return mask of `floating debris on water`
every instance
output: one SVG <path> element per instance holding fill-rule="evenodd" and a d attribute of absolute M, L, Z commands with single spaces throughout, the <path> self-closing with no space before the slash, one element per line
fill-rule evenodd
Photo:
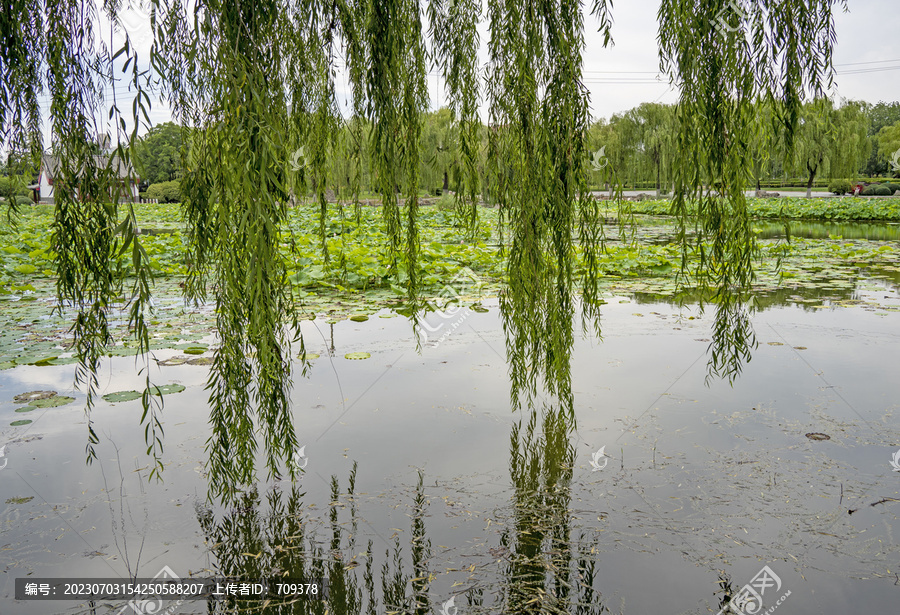
<path fill-rule="evenodd" d="M 24 403 L 48 399 L 58 395 L 57 391 L 41 390 L 18 394 L 14 398 L 15 403 Z"/>

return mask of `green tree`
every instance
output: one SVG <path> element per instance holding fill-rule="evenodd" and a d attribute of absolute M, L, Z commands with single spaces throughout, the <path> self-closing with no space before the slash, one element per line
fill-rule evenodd
<path fill-rule="evenodd" d="M 866 112 L 864 103 L 853 101 L 842 101 L 841 105 L 834 113 L 834 129 L 829 168 L 830 177 L 836 179 L 846 179 L 855 180 L 869 156 L 873 146 L 872 141 L 868 135 L 870 119 Z"/>
<path fill-rule="evenodd" d="M 887 172 L 892 174 L 896 177 L 900 176 L 900 121 L 891 125 L 882 127 L 877 134 L 876 142 L 880 151 L 885 152 L 888 159 L 888 165 Z"/>
<path fill-rule="evenodd" d="M 828 98 L 820 98 L 804 106 L 801 115 L 796 147 L 791 162 L 793 171 L 807 176 L 807 199 L 811 196 L 812 187 L 816 176 L 851 178 L 855 176 L 869 152 L 869 141 L 867 137 L 868 119 L 860 103 L 846 102 L 837 109 Z"/>
<path fill-rule="evenodd" d="M 612 198 L 615 189 L 619 183 L 619 178 L 626 177 L 626 148 L 623 142 L 623 129 L 621 131 L 622 115 L 613 115 L 608 122 L 604 117 L 592 123 L 588 133 L 587 145 L 592 157 L 592 181 L 602 181 Z"/>
<path fill-rule="evenodd" d="M 139 140 L 135 148 L 135 159 L 136 169 L 142 179 L 152 184 L 177 180 L 182 175 L 182 140 L 186 129 L 172 122 L 166 122 L 154 126 Z"/>
<path fill-rule="evenodd" d="M 458 148 L 456 144 L 458 136 L 458 131 L 453 125 L 452 114 L 449 108 L 442 108 L 436 111 L 425 114 L 423 118 L 423 125 L 420 146 L 422 150 L 422 167 L 421 176 L 423 180 L 423 186 L 429 191 L 439 188 L 445 191 L 451 188 L 450 178 L 457 165 Z M 453 188 L 458 190 L 458 182 L 454 181 Z"/>
<path fill-rule="evenodd" d="M 833 105 L 829 99 L 821 98 L 803 106 L 800 118 L 800 124 L 796 140 L 796 148 L 791 159 L 792 169 L 808 178 L 807 185 L 807 198 L 811 197 L 811 191 L 814 180 L 817 175 L 826 173 L 834 143 L 834 128 Z"/>
<path fill-rule="evenodd" d="M 670 168 L 673 161 L 676 130 L 673 106 L 656 103 L 643 103 L 626 114 L 627 126 L 636 161 L 636 175 L 644 180 L 648 169 L 650 178 L 655 181 L 656 192 L 658 197 L 663 182 L 670 180 Z"/>
<path fill-rule="evenodd" d="M 755 189 L 760 192 L 762 179 L 770 175 L 772 160 L 777 158 L 778 134 L 773 128 L 775 117 L 775 109 L 771 101 L 763 100 L 756 100 L 753 105 L 754 110 L 752 123 L 750 148 L 751 156 L 752 175 L 755 180 Z"/>
<path fill-rule="evenodd" d="M 874 137 L 880 133 L 882 129 L 900 121 L 900 102 L 896 101 L 888 103 L 881 100 L 878 104 L 867 106 L 867 114 L 869 118 L 869 136 Z M 889 160 L 893 151 L 883 148 L 875 140 L 864 171 L 866 176 L 876 176 L 885 174 L 890 171 Z"/>

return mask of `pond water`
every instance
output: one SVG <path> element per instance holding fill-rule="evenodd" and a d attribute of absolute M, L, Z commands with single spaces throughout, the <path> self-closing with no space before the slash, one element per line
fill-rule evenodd
<path fill-rule="evenodd" d="M 859 239 L 883 241 L 900 241 L 900 224 L 883 222 L 863 223 L 853 223 L 791 220 L 787 226 L 786 232 L 785 224 L 779 223 L 755 221 L 753 225 L 759 232 L 758 237 L 765 239 L 786 237 L 788 230 L 792 237 L 799 237 L 815 239 L 827 239 L 835 237 L 841 237 L 845 239 Z"/>
<path fill-rule="evenodd" d="M 889 222 L 838 222 L 791 220 L 786 224 L 778 221 L 754 220 L 752 224 L 759 239 L 782 239 L 789 236 L 812 239 L 833 239 L 837 238 L 879 241 L 900 241 L 900 224 Z M 654 245 L 662 245 L 677 242 L 672 216 L 634 216 L 637 222 L 636 233 L 642 241 Z M 618 238 L 614 232 L 611 236 L 611 241 L 617 241 Z M 610 225 L 616 227 L 615 221 Z"/>
<path fill-rule="evenodd" d="M 98 402 L 93 417 L 100 440 L 96 462 L 85 466 L 87 427 L 71 365 L 20 366 L 0 372 L 0 541 L 0 613 L 326 613 L 323 601 L 273 605 L 192 602 L 143 605 L 111 600 L 94 603 L 15 601 L 15 577 L 153 577 L 166 567 L 181 577 L 328 576 L 330 583 L 329 613 L 717 613 L 725 603 L 721 589 L 736 592 L 770 568 L 763 600 L 769 607 L 789 591 L 782 612 L 796 614 L 852 611 L 895 612 L 898 599 L 900 483 L 890 461 L 900 446 L 897 358 L 900 341 L 900 298 L 895 280 L 872 273 L 812 308 L 805 301 L 817 288 L 786 289 L 770 296 L 753 318 L 758 344 L 734 384 L 706 379 L 711 315 L 643 293 L 609 296 L 602 310 L 603 337 L 576 337 L 571 367 L 576 416 L 567 416 L 541 395 L 533 408 L 511 412 L 505 342 L 497 300 L 483 302 L 488 311 L 460 310 L 445 334 L 418 350 L 409 321 L 386 310 L 364 322 L 311 320 L 303 324 L 309 353 L 318 353 L 308 378 L 296 377 L 292 393 L 295 422 L 303 452 L 299 477 L 263 479 L 237 502 L 224 505 L 208 501 L 205 465 L 208 422 L 206 366 L 181 364 L 153 367 L 152 381 L 186 387 L 165 397 L 165 481 L 150 480 L 138 401 Z M 101 375 L 103 393 L 143 387 L 133 359 L 113 357 Z M 77 399 L 69 405 L 16 412 L 15 394 L 48 389 Z M 158 350 L 160 361 L 181 353 Z M 10 426 L 24 416 L 32 423 Z"/>

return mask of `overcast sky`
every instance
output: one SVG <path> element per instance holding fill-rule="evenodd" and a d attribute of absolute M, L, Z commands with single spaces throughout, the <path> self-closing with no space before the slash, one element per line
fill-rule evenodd
<path fill-rule="evenodd" d="M 604 49 L 593 18 L 588 17 L 586 23 L 594 26 L 588 29 L 584 71 L 591 96 L 592 111 L 595 117 L 609 117 L 614 113 L 623 112 L 642 103 L 655 101 L 671 103 L 677 102 L 677 92 L 669 90 L 667 79 L 660 75 L 661 83 L 641 83 L 655 78 L 659 66 L 657 38 L 658 29 L 657 16 L 660 2 L 656 0 L 618 0 L 614 5 L 613 49 Z M 849 14 L 835 7 L 835 29 L 837 37 L 834 54 L 836 88 L 830 93 L 834 96 L 871 102 L 900 100 L 900 35 L 897 18 L 900 7 L 898 0 L 849 0 Z"/>
<path fill-rule="evenodd" d="M 617 0 L 614 4 L 613 47 L 604 49 L 595 18 L 586 15 L 585 83 L 590 88 L 591 110 L 595 119 L 626 111 L 644 102 L 675 103 L 678 93 L 670 88 L 666 77 L 658 73 L 657 20 L 659 0 Z M 839 7 L 834 11 L 837 40 L 834 57 L 836 71 L 835 88 L 829 93 L 834 97 L 847 98 L 871 102 L 900 100 L 900 34 L 898 30 L 898 0 L 849 0 L 850 12 L 844 13 Z M 131 29 L 143 58 L 147 58 L 150 40 L 141 21 L 147 17 L 138 11 L 129 13 L 125 20 Z M 428 79 L 432 109 L 447 103 L 438 74 L 433 70 Z M 154 124 L 169 121 L 171 117 L 167 107 L 159 101 L 154 101 L 150 117 Z M 122 84 L 116 88 L 121 109 L 130 109 L 131 98 Z M 339 73 L 337 86 L 340 105 L 345 108 L 347 87 L 345 77 Z M 484 41 L 487 34 L 487 24 L 482 24 L 482 62 L 487 59 Z M 49 133 L 44 137 L 49 145 Z"/>

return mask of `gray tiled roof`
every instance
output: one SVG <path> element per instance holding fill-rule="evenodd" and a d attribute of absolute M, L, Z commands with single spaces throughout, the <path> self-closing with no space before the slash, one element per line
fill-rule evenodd
<path fill-rule="evenodd" d="M 114 156 L 94 155 L 92 157 L 94 166 L 100 169 L 104 169 L 110 167 L 117 172 L 120 179 L 124 179 L 130 177 L 136 181 L 139 179 L 133 168 L 129 168 L 119 156 Z M 45 155 L 42 158 L 42 171 L 45 171 L 50 179 L 55 178 L 60 166 L 60 162 L 57 156 Z"/>

